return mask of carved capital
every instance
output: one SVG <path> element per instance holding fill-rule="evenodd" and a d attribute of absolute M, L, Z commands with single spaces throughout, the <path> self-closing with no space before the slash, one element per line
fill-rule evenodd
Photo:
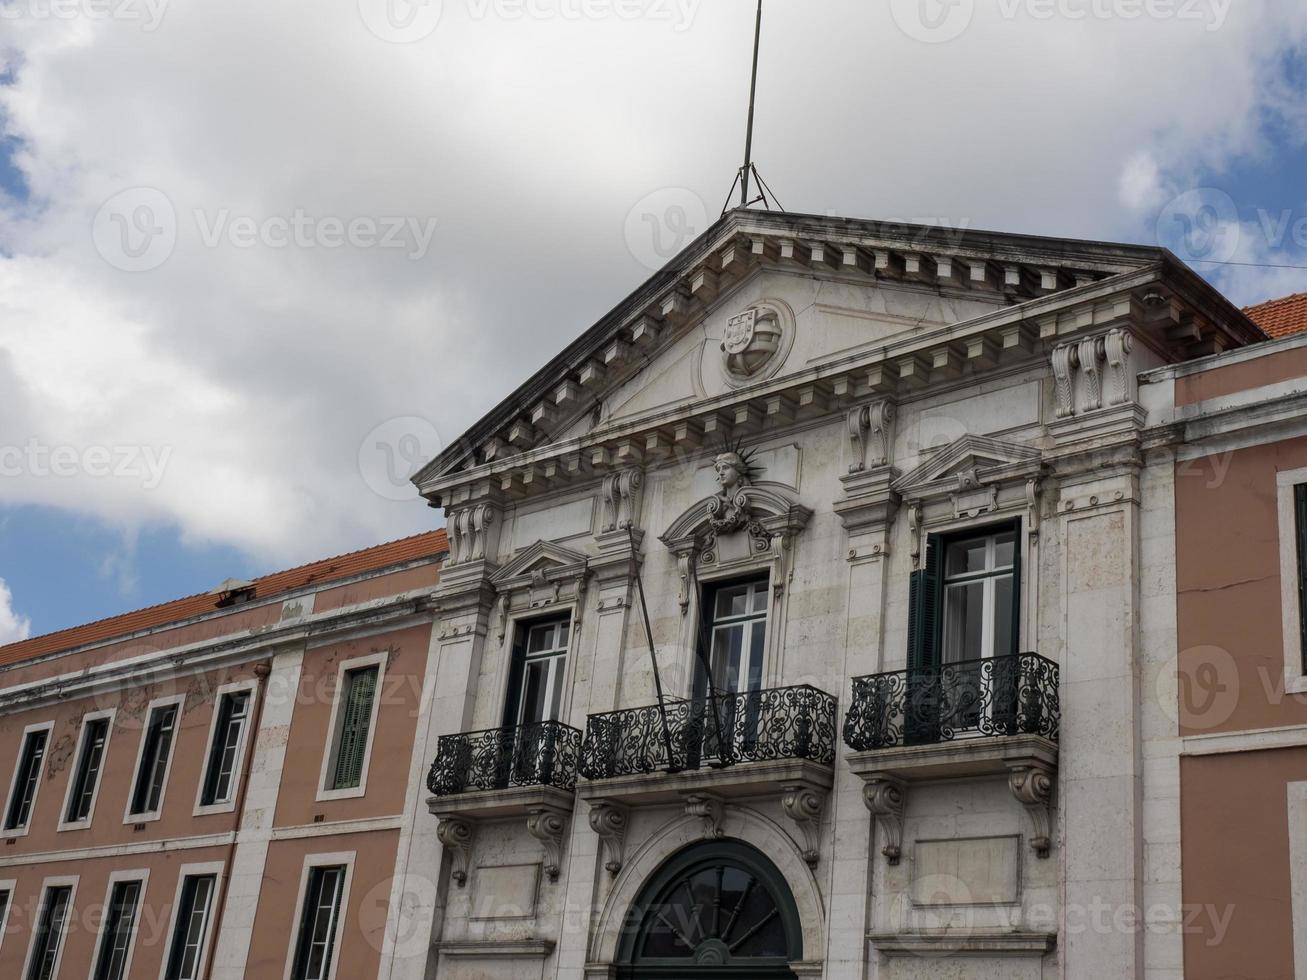
<path fill-rule="evenodd" d="M 453 868 L 451 876 L 460 887 L 466 884 L 471 853 L 475 839 L 475 824 L 459 817 L 441 816 L 437 828 L 437 837 L 448 850 L 451 858 Z"/>
<path fill-rule="evenodd" d="M 1051 850 L 1051 799 L 1054 780 L 1052 770 L 1045 766 L 1037 764 L 1012 766 L 1009 773 L 1009 788 L 1018 801 L 1022 804 L 1034 823 L 1035 833 L 1030 842 L 1038 858 L 1048 858 Z"/>
<path fill-rule="evenodd" d="M 819 860 L 820 824 L 827 796 L 826 792 L 807 785 L 791 785 L 783 787 L 782 808 L 790 819 L 796 824 L 805 844 L 802 854 L 805 861 L 811 866 L 816 866 Z"/>
<path fill-rule="evenodd" d="M 905 784 L 901 780 L 888 776 L 874 776 L 867 779 L 863 791 L 864 802 L 874 818 L 876 826 L 885 841 L 882 852 L 890 865 L 898 865 L 901 858 L 903 819 L 905 804 Z"/>
<path fill-rule="evenodd" d="M 605 863 L 605 868 L 614 877 L 622 868 L 624 861 L 625 838 L 629 820 L 629 811 L 627 807 L 613 802 L 601 800 L 590 802 L 589 822 L 592 829 L 600 838 L 607 852 L 609 860 Z"/>
<path fill-rule="evenodd" d="M 497 519 L 497 513 L 493 507 L 484 503 L 467 507 L 448 514 L 447 528 L 450 545 L 450 552 L 447 564 L 451 566 L 470 561 L 485 559 L 489 548 L 490 533 Z"/>
<path fill-rule="evenodd" d="M 544 872 L 551 882 L 557 881 L 560 871 L 562 847 L 568 824 L 567 812 L 551 807 L 534 807 L 528 811 L 526 826 L 529 833 L 543 845 L 545 852 Z"/>
<path fill-rule="evenodd" d="M 603 499 L 605 507 L 604 531 L 610 532 L 624 530 L 634 526 L 638 515 L 639 496 L 643 486 L 644 474 L 640 469 L 631 468 L 606 476 L 603 486 Z"/>
<path fill-rule="evenodd" d="M 869 468 L 875 468 L 889 465 L 892 457 L 894 423 L 896 419 L 896 406 L 891 400 L 881 400 L 853 408 L 848 414 L 848 430 L 853 452 L 849 473 L 860 473 Z"/>
<path fill-rule="evenodd" d="M 685 800 L 685 812 L 687 816 L 700 818 L 703 822 L 705 838 L 716 839 L 724 836 L 723 824 L 725 815 L 724 807 L 722 801 L 717 797 L 705 794 L 688 795 Z"/>

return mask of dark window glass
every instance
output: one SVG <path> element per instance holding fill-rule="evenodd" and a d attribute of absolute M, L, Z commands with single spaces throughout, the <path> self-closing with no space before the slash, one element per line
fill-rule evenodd
<path fill-rule="evenodd" d="M 201 802 L 206 806 L 232 801 L 234 790 L 234 778 L 238 763 L 238 754 L 248 716 L 250 698 L 248 691 L 226 695 L 222 698 L 218 710 L 218 719 L 209 756 Z"/>
<path fill-rule="evenodd" d="M 72 889 L 68 885 L 47 889 L 40 910 L 32 957 L 28 973 L 28 980 L 53 980 L 69 911 Z"/>
<path fill-rule="evenodd" d="M 6 815 L 5 830 L 20 830 L 26 827 L 30 821 L 32 807 L 38 786 L 49 734 L 48 730 L 28 732 L 23 742 L 10 803 Z"/>
<path fill-rule="evenodd" d="M 145 742 L 132 798 L 131 815 L 141 815 L 156 813 L 160 808 L 170 754 L 174 739 L 178 710 L 177 705 L 169 705 L 155 710 L 151 715 L 145 735 Z"/>
<path fill-rule="evenodd" d="M 65 820 L 70 823 L 85 821 L 90 815 L 101 769 L 109 730 L 109 721 L 106 717 L 90 721 L 86 726 Z"/>
<path fill-rule="evenodd" d="M 198 980 L 202 955 L 216 878 L 211 875 L 187 877 L 183 885 L 164 980 Z"/>
<path fill-rule="evenodd" d="M 135 925 L 141 892 L 141 881 L 122 881 L 114 884 L 108 908 L 105 913 L 98 959 L 93 980 L 124 980 L 128 954 Z"/>
<path fill-rule="evenodd" d="M 767 577 L 748 581 L 709 585 L 704 588 L 702 600 L 706 620 L 703 624 L 704 640 L 708 647 L 707 656 L 712 673 L 713 688 L 719 695 L 760 690 L 762 683 L 769 591 Z M 701 696 L 707 693 L 701 661 L 696 686 L 696 695 Z"/>
<path fill-rule="evenodd" d="M 358 788 L 361 783 L 379 671 L 377 665 L 347 672 L 343 683 L 340 728 L 336 760 L 328 789 L 334 790 Z"/>
<path fill-rule="evenodd" d="M 1307 671 L 1307 484 L 1295 486 L 1295 505 L 1297 540 L 1298 583 L 1303 662 L 1304 670 Z"/>
<path fill-rule="evenodd" d="M 344 866 L 314 868 L 310 870 L 302 913 L 291 980 L 325 980 L 329 975 L 334 954 L 345 875 Z"/>

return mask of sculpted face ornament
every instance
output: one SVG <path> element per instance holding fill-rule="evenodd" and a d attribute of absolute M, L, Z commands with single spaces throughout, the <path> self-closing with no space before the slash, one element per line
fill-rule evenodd
<path fill-rule="evenodd" d="M 721 493 L 710 501 L 708 510 L 711 529 L 717 534 L 730 534 L 750 527 L 754 524 L 747 490 L 753 485 L 749 456 L 737 450 L 729 450 L 718 455 L 713 464 Z"/>

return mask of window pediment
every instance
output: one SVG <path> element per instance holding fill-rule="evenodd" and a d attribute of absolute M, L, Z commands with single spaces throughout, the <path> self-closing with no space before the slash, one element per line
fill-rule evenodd
<path fill-rule="evenodd" d="M 976 491 L 986 486 L 1026 480 L 1036 474 L 1040 467 L 1041 452 L 1034 448 L 973 435 L 965 435 L 893 483 L 892 489 L 906 499 L 920 499 Z"/>

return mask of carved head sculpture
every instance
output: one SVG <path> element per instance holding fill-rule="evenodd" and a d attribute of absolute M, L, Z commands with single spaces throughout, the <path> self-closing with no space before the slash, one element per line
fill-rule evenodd
<path fill-rule="evenodd" d="M 717 455 L 714 461 L 714 466 L 717 476 L 717 481 L 723 492 L 729 495 L 739 487 L 750 485 L 749 462 L 738 451 L 728 451 Z"/>

